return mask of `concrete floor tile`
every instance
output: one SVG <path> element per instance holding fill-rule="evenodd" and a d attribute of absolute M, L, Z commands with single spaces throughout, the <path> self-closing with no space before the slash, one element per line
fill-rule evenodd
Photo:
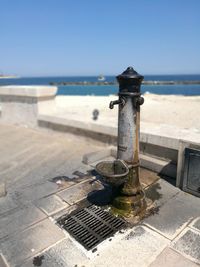
<path fill-rule="evenodd" d="M 143 223 L 147 225 L 171 240 L 177 236 L 187 225 L 192 219 L 197 217 L 200 213 L 200 199 L 198 198 L 183 192 L 180 193 L 171 198 L 171 199 L 161 206 L 157 213 L 143 220 Z"/>
<path fill-rule="evenodd" d="M 46 215 L 43 212 L 33 205 L 28 205 L 30 206 L 22 207 L 18 207 L 0 215 L 0 239 L 19 231 L 24 229 L 44 219 L 45 219 Z"/>
<path fill-rule="evenodd" d="M 0 198 L 0 218 L 2 214 L 8 212 L 8 211 L 14 209 L 15 207 L 16 209 L 18 205 L 16 204 L 18 203 L 15 203 L 10 194 L 8 194 L 4 197 Z"/>
<path fill-rule="evenodd" d="M 159 179 L 156 183 L 153 184 L 145 190 L 146 197 L 150 199 L 154 202 L 155 206 L 160 207 L 173 197 L 180 192 L 181 192 L 180 189 L 174 186 L 168 182 L 163 179 Z"/>
<path fill-rule="evenodd" d="M 143 186 L 145 189 L 148 185 L 149 186 L 154 183 L 158 180 L 160 179 L 159 175 L 154 172 L 151 171 L 144 168 L 140 168 L 140 181 L 143 185 Z"/>
<path fill-rule="evenodd" d="M 57 212 L 58 212 L 63 209 L 67 208 L 69 205 L 65 202 L 59 197 L 55 195 L 53 195 L 40 199 L 37 201 L 35 203 L 36 206 L 41 209 L 49 216 Z"/>
<path fill-rule="evenodd" d="M 20 232 L 7 238 L 2 242 L 0 244 L 0 249 L 8 262 L 12 266 L 16 266 L 16 265 L 20 266 L 25 260 L 37 254 L 41 251 L 47 248 L 65 237 L 63 231 L 52 222 L 48 219 L 47 219 L 29 228 L 22 232 Z"/>
<path fill-rule="evenodd" d="M 92 194 L 94 192 L 103 188 L 103 186 L 99 183 L 95 181 L 86 181 L 88 182 L 81 183 L 71 187 L 58 193 L 57 195 L 63 199 L 65 201 L 71 205 L 72 205 L 82 200 L 88 196 L 88 194 Z"/>
<path fill-rule="evenodd" d="M 37 201 L 35 200 L 40 199 L 51 194 L 58 192 L 58 187 L 56 183 L 54 183 L 47 181 L 41 181 L 41 182 L 31 185 L 30 185 L 25 188 L 21 187 L 22 188 L 17 189 L 17 194 L 14 190 L 13 196 L 14 200 L 22 205 L 24 204 L 22 203 L 27 203 Z"/>
<path fill-rule="evenodd" d="M 61 267 L 88 266 L 83 263 L 88 261 L 88 260 L 84 253 L 76 247 L 76 245 L 69 239 L 65 239 L 60 242 L 43 253 L 37 256 L 32 258 L 25 263 L 21 265 L 15 267 L 32 267 L 36 266 L 49 267 Z"/>
<path fill-rule="evenodd" d="M 169 241 L 160 235 L 151 230 L 146 227 L 142 226 L 138 226 L 130 230 L 128 234 L 124 236 L 121 240 L 115 241 L 115 236 L 111 242 L 104 244 L 100 245 L 96 252 L 98 256 L 90 261 L 90 264 L 85 265 L 88 267 L 90 266 L 93 267 L 114 267 L 119 266 L 123 267 L 128 266 L 142 267 L 146 267 L 161 253 L 164 248 L 168 245 Z"/>
<path fill-rule="evenodd" d="M 194 261 L 199 264 L 200 264 L 200 234 L 199 232 L 189 228 L 188 226 L 176 239 L 172 242 L 171 247 L 183 255 Z"/>
<path fill-rule="evenodd" d="M 52 218 L 55 220 L 59 219 L 60 217 L 65 216 L 69 214 L 78 208 L 79 207 L 75 204 L 73 205 L 68 207 L 52 215 Z"/>
<path fill-rule="evenodd" d="M 169 248 L 165 248 L 161 253 L 152 264 L 149 265 L 149 267 L 198 267 L 198 265 L 191 261 L 186 258 L 175 251 Z"/>

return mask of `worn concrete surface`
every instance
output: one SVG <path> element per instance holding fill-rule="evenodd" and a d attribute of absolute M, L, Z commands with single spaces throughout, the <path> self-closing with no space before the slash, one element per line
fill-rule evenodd
<path fill-rule="evenodd" d="M 80 250 L 77 249 L 77 248 L 72 241 L 68 238 L 63 240 L 51 248 L 40 255 L 35 257 L 35 258 L 30 259 L 22 265 L 15 267 L 29 267 L 33 266 L 52 267 L 65 267 L 84 266 L 84 262 L 88 262 L 88 259 L 84 253 Z"/>
<path fill-rule="evenodd" d="M 31 227 L 26 229 L 26 230 L 13 235 L 6 238 L 1 241 L 0 248 L 3 254 L 11 266 L 20 265 L 25 260 L 33 255 L 38 253 L 48 247 L 54 244 L 65 237 L 61 229 L 59 228 L 48 219 L 47 219 L 39 223 L 38 223 Z"/>
<path fill-rule="evenodd" d="M 144 220 L 144 223 L 151 227 L 167 238 L 172 240 L 189 224 L 192 220 L 200 215 L 200 198 L 198 198 L 183 192 L 180 192 L 174 196 L 165 203 L 159 209 L 158 213 Z"/>
<path fill-rule="evenodd" d="M 200 231 L 194 230 L 188 227 L 171 243 L 171 247 L 177 251 L 178 252 L 192 260 L 197 263 L 200 264 Z"/>
<path fill-rule="evenodd" d="M 200 266 L 196 264 L 175 251 L 169 248 L 167 248 L 163 250 L 163 251 L 149 267 L 197 267 Z"/>
<path fill-rule="evenodd" d="M 56 220 L 64 214 L 68 214 L 77 208 L 95 202 L 103 206 L 110 196 L 110 187 L 102 186 L 93 170 L 93 165 L 84 165 L 81 160 L 84 153 L 104 149 L 103 144 L 68 134 L 63 135 L 41 132 L 34 130 L 12 126 L 0 125 L 0 182 L 6 182 L 7 188 L 7 195 L 0 198 L 0 264 L 10 267 L 32 267 L 36 266 L 53 267 L 79 267 L 132 266 L 139 267 L 174 266 L 175 261 L 180 262 L 175 266 L 184 266 L 193 267 L 199 263 L 200 254 L 199 250 L 200 244 L 200 225 L 199 221 L 200 213 L 200 199 L 182 192 L 173 185 L 173 180 L 167 179 L 160 179 L 159 175 L 141 168 L 141 181 L 148 197 L 154 201 L 155 209 L 149 217 L 144 219 L 140 224 L 125 230 L 97 246 L 97 251 L 87 251 L 66 232 L 60 229 L 56 224 Z"/>

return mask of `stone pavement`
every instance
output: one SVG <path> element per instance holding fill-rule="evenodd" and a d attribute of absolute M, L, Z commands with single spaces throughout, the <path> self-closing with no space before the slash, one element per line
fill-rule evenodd
<path fill-rule="evenodd" d="M 97 250 L 87 251 L 66 232 L 57 226 L 56 219 L 64 214 L 68 214 L 78 207 L 93 203 L 100 205 L 106 205 L 109 200 L 110 189 L 102 185 L 97 179 L 93 170 L 94 162 L 87 165 L 81 164 L 82 154 L 103 149 L 103 145 L 90 140 L 67 134 L 63 135 L 46 133 L 20 127 L 0 125 L 0 184 L 6 184 L 6 190 L 7 194 L 0 197 L 0 267 L 31 267 L 35 266 L 50 267 L 78 267 L 133 266 L 137 267 L 178 266 L 198 266 L 200 262 L 200 199 L 181 191 L 154 173 L 144 169 L 141 170 L 141 181 L 148 197 L 154 201 L 156 207 L 154 212 L 134 227 L 124 230 L 97 246 Z"/>

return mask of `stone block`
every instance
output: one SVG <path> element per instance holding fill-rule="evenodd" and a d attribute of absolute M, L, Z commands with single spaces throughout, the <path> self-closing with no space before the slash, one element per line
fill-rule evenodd
<path fill-rule="evenodd" d="M 45 127 L 49 127 L 55 130 L 62 131 L 70 130 L 70 127 L 73 133 L 75 129 L 78 129 L 79 131 L 83 130 L 84 131 L 86 135 L 90 132 L 101 134 L 106 136 L 117 136 L 117 128 L 115 127 L 108 126 L 95 124 L 94 122 L 87 122 L 78 120 L 74 120 L 70 118 L 56 116 L 52 114 L 47 114 L 49 115 L 44 114 L 40 114 L 39 119 L 40 123 L 41 122 L 47 123 L 42 125 Z M 101 135 L 99 136 L 101 139 Z"/>
<path fill-rule="evenodd" d="M 41 251 L 51 246 L 65 237 L 64 233 L 61 229 L 48 219 L 47 219 L 29 228 L 24 231 L 20 232 L 5 239 L 0 243 L 0 249 L 8 262 L 12 266 L 22 266 L 22 263 L 27 259 L 36 255 Z"/>
<path fill-rule="evenodd" d="M 32 97 L 41 98 L 51 96 L 55 96 L 57 92 L 57 87 L 53 86 L 39 86 L 33 85 L 35 86 L 30 86 L 24 85 L 26 86 L 18 85 L 11 85 L 9 86 L 1 86 L 0 96 L 13 96 L 28 97 Z"/>
<path fill-rule="evenodd" d="M 176 178 L 176 165 L 168 161 L 162 159 L 158 159 L 148 155 L 140 154 L 140 160 L 141 166 L 148 169 L 158 173 L 164 175 L 174 178 Z"/>
<path fill-rule="evenodd" d="M 1 108 L 2 108 L 1 113 L 1 121 L 6 123 L 15 124 L 20 124 L 32 127 L 37 126 L 37 117 L 39 113 L 47 111 L 49 112 L 53 112 L 55 108 L 55 104 L 54 99 L 57 91 L 57 87 L 47 86 L 24 86 L 18 85 L 20 86 L 2 86 L 0 94 Z"/>

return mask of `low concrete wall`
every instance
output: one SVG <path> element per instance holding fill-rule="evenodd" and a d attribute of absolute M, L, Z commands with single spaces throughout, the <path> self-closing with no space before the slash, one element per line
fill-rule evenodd
<path fill-rule="evenodd" d="M 183 137 L 187 138 L 187 144 L 191 143 L 195 140 L 200 142 L 200 135 L 189 130 L 183 129 L 176 129 L 169 127 L 166 124 L 163 129 L 154 127 L 145 128 L 145 131 L 141 132 L 140 137 L 140 151 L 141 165 L 144 167 L 159 173 L 176 179 L 177 175 L 177 166 L 178 160 L 182 155 L 185 151 L 179 152 L 180 148 L 180 144 Z M 57 117 L 53 115 L 39 115 L 38 120 L 39 126 L 47 128 L 52 130 L 66 132 L 70 132 L 77 135 L 86 136 L 106 143 L 112 145 L 116 146 L 117 142 L 117 127 L 100 125 L 93 122 L 89 122 L 74 120 L 67 119 L 62 117 Z"/>
<path fill-rule="evenodd" d="M 5 123 L 27 125 L 25 126 L 34 127 L 37 125 L 38 115 L 40 113 L 42 113 L 48 110 L 54 111 L 55 105 L 55 101 L 54 101 L 57 90 L 57 87 L 47 86 L 1 86 L 0 89 L 1 114 L 1 121 Z"/>

